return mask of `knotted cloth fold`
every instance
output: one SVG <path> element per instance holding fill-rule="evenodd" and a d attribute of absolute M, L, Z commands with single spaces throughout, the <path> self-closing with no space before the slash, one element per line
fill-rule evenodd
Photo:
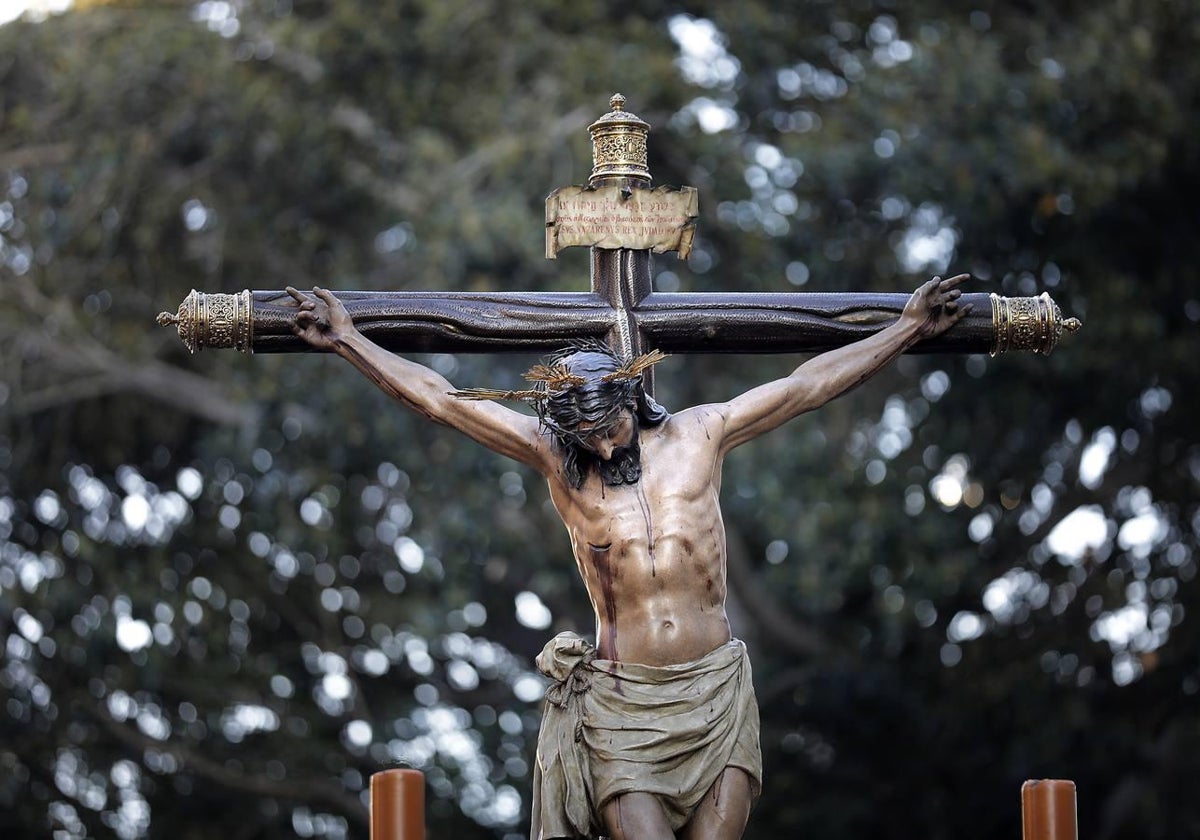
<path fill-rule="evenodd" d="M 561 633 L 549 642 L 535 661 L 539 670 L 554 682 L 547 690 L 535 767 L 531 840 L 595 837 L 603 832 L 599 812 L 612 798 L 633 791 L 657 795 L 674 831 L 685 825 L 700 800 L 727 766 L 739 767 L 750 776 L 756 797 L 761 787 L 761 758 L 758 711 L 753 691 L 751 669 L 744 643 L 735 639 L 693 662 L 659 667 L 597 659 L 594 647 L 575 633 Z"/>

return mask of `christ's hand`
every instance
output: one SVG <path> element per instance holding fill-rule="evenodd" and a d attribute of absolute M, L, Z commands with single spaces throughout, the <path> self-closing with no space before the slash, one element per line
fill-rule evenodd
<path fill-rule="evenodd" d="M 313 286 L 314 298 L 288 285 L 286 290 L 299 304 L 291 326 L 294 333 L 318 350 L 335 350 L 338 343 L 357 330 L 344 305 L 328 290 Z"/>
<path fill-rule="evenodd" d="M 970 277 L 966 273 L 945 280 L 935 277 L 918 288 L 910 298 L 901 315 L 901 321 L 907 321 L 915 325 L 917 335 L 923 339 L 940 335 L 968 314 L 973 308 L 972 304 L 961 305 L 957 302 L 962 292 L 956 287 Z"/>

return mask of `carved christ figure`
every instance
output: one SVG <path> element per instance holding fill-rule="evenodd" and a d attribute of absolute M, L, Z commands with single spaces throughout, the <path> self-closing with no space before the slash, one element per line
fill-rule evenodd
<path fill-rule="evenodd" d="M 740 838 L 761 782 L 758 717 L 744 645 L 732 637 L 726 611 L 726 543 L 719 499 L 723 459 L 734 448 L 822 405 L 865 381 L 918 341 L 941 334 L 971 310 L 958 302 L 963 276 L 935 278 L 916 289 L 896 322 L 870 337 L 811 358 L 785 378 L 763 384 L 725 402 L 699 405 L 670 415 L 642 390 L 640 372 L 662 356 L 621 359 L 601 345 L 571 347 L 529 372 L 535 388 L 519 392 L 458 391 L 437 372 L 380 348 L 358 332 L 342 304 L 326 289 L 314 288 L 312 296 L 288 288 L 298 304 L 292 329 L 315 348 L 336 353 L 409 408 L 537 471 L 548 483 L 551 499 L 569 533 L 574 557 L 595 613 L 595 646 L 573 634 L 559 634 L 536 660 L 550 680 L 535 768 L 532 838 L 608 836 L 614 840 Z M 497 399 L 523 399 L 533 404 L 537 417 L 502 406 Z"/>

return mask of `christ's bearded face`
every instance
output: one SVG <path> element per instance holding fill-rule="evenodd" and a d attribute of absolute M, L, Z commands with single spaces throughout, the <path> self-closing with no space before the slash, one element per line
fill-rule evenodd
<path fill-rule="evenodd" d="M 577 470 L 580 486 L 588 470 L 594 466 L 604 484 L 610 486 L 636 483 L 641 476 L 640 447 L 638 441 L 638 420 L 632 409 L 618 404 L 610 411 L 595 420 L 582 420 L 573 427 L 563 429 L 559 437 L 568 473 L 573 475 Z"/>
<path fill-rule="evenodd" d="M 545 419 L 563 447 L 568 473 L 578 477 L 580 483 L 593 465 L 606 485 L 634 484 L 640 476 L 640 453 L 637 443 L 635 384 L 603 379 L 619 367 L 619 360 L 607 354 L 587 351 L 577 353 L 563 360 L 563 364 L 575 375 L 586 380 L 581 384 L 575 384 L 554 393 L 548 399 Z"/>
<path fill-rule="evenodd" d="M 580 488 L 594 467 L 605 485 L 635 484 L 641 477 L 639 429 L 655 427 L 666 419 L 667 413 L 644 392 L 639 374 L 620 375 L 627 363 L 606 347 L 575 349 L 561 355 L 553 362 L 569 375 L 569 381 L 548 388 L 538 413 L 543 425 L 558 440 L 564 461 L 563 476 L 571 487 Z"/>
<path fill-rule="evenodd" d="M 599 425 L 585 421 L 577 426 L 575 430 L 580 439 L 582 448 L 597 456 L 603 461 L 609 461 L 631 446 L 636 435 L 636 421 L 631 410 L 622 408 L 612 423 Z"/>
<path fill-rule="evenodd" d="M 581 429 L 578 434 L 585 435 L 579 442 L 568 445 L 576 451 L 574 461 L 581 466 L 591 463 L 596 469 L 602 482 L 609 487 L 637 483 L 641 476 L 642 467 L 640 459 L 641 453 L 638 437 L 638 420 L 631 410 L 623 409 L 615 423 L 603 431 Z"/>

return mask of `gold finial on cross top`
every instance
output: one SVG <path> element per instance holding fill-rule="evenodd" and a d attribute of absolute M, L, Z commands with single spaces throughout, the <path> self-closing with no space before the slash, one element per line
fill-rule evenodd
<path fill-rule="evenodd" d="M 588 127 L 592 140 L 594 165 L 588 184 L 593 187 L 611 183 L 610 179 L 627 178 L 643 182 L 636 185 L 648 187 L 652 179 L 647 164 L 647 136 L 651 126 L 629 111 L 624 110 L 626 99 L 621 93 L 615 93 L 610 100 L 611 110 Z"/>

